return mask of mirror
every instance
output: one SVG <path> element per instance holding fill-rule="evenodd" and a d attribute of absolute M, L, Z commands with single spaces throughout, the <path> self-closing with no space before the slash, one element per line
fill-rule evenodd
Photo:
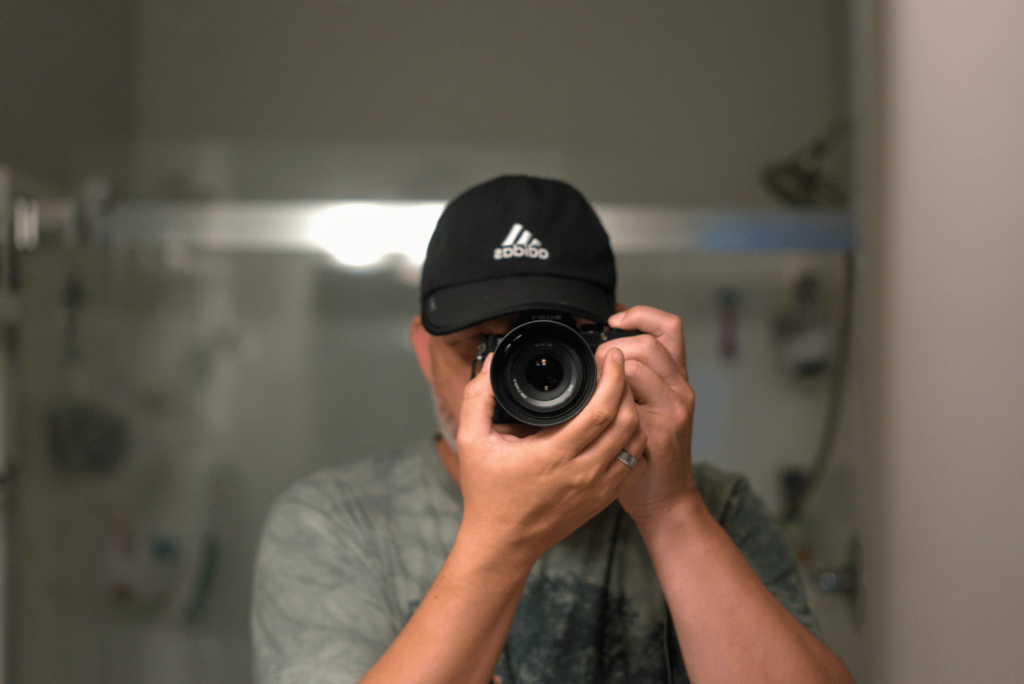
<path fill-rule="evenodd" d="M 119 0 L 103 8 L 23 9 L 7 23 L 0 43 L 22 54 L 17 97 L 0 95 L 17 124 L 0 133 L 0 160 L 35 172 L 34 196 L 101 187 L 98 208 L 143 208 L 149 199 L 214 210 L 218 201 L 442 200 L 487 177 L 511 171 L 565 177 L 596 202 L 643 208 L 709 207 L 769 213 L 780 201 L 763 179 L 765 170 L 797 158 L 847 115 L 845 4 L 802 1 L 781 6 L 739 2 L 656 5 L 444 2 L 317 2 L 287 5 Z M 177 247 L 115 249 L 92 233 L 71 247 L 50 240 L 19 259 L 17 487 L 12 508 L 9 647 L 23 681 L 249 681 L 247 618 L 252 557 L 266 505 L 290 481 L 317 468 L 403 444 L 433 428 L 429 398 L 406 341 L 405 327 L 416 310 L 415 290 L 401 274 L 342 270 L 318 255 L 290 250 Z M 821 373 L 796 371 L 785 345 L 801 332 L 799 284 L 806 275 L 816 283 L 815 316 L 838 336 L 847 284 L 843 252 L 777 249 L 752 253 L 629 253 L 619 256 L 622 301 L 660 305 L 684 316 L 698 403 L 696 454 L 747 473 L 774 512 L 786 509 L 780 472 L 811 467 L 826 428 L 834 355 Z M 806 546 L 808 578 L 844 565 L 852 524 L 842 435 L 832 470 L 793 537 Z M 855 670 L 857 643 L 846 599 L 812 592 L 833 646 Z M 816 171 L 846 183 L 844 152 L 831 149 Z"/>

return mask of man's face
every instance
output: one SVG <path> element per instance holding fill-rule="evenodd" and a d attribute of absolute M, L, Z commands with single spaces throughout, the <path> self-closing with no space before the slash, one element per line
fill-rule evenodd
<path fill-rule="evenodd" d="M 426 381 L 431 385 L 440 431 L 454 451 L 454 441 L 457 434 L 464 390 L 466 385 L 472 378 L 473 365 L 480 345 L 489 334 L 504 335 L 510 330 L 514 321 L 515 316 L 503 316 L 448 335 L 434 336 L 426 332 L 419 317 L 415 318 L 410 327 L 410 336 Z"/>

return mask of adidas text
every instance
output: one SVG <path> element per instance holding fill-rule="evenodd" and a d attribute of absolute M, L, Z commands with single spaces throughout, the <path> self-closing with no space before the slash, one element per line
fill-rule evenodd
<path fill-rule="evenodd" d="M 544 260 L 548 259 L 550 255 L 548 250 L 542 247 L 517 245 L 494 248 L 493 257 L 496 260 L 525 257 Z"/>
<path fill-rule="evenodd" d="M 529 230 L 525 230 L 521 223 L 514 223 L 500 247 L 495 248 L 493 254 L 494 260 L 524 257 L 545 260 L 549 258 L 550 254 L 548 250 L 542 247 L 540 242 Z"/>

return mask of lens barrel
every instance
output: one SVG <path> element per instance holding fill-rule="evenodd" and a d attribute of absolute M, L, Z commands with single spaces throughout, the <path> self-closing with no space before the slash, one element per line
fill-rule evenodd
<path fill-rule="evenodd" d="M 491 363 L 490 378 L 497 402 L 513 421 L 540 427 L 560 424 L 577 415 L 588 402 L 595 388 L 597 371 L 592 349 L 578 332 L 568 325 L 551 320 L 535 320 L 517 326 L 500 340 Z"/>

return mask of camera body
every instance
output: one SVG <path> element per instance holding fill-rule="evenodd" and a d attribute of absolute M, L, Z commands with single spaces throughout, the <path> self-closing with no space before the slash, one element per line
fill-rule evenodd
<path fill-rule="evenodd" d="M 481 364 L 488 353 L 494 352 L 490 370 L 490 379 L 497 403 L 493 423 L 518 423 L 541 427 L 560 424 L 577 415 L 589 401 L 596 386 L 597 370 L 594 354 L 603 342 L 642 333 L 606 327 L 598 324 L 578 326 L 572 314 L 556 311 L 530 311 L 520 315 L 512 329 L 503 336 L 489 335 L 478 351 L 476 361 Z M 477 371 L 478 363 L 474 363 L 473 376 Z"/>

